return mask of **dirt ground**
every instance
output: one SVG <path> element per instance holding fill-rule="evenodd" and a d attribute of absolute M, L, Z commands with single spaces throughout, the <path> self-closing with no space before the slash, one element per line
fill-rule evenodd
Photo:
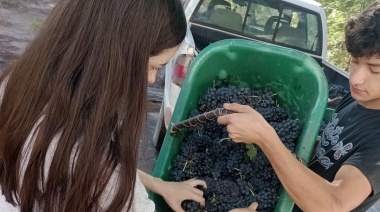
<path fill-rule="evenodd" d="M 0 72 L 4 70 L 5 67 L 19 55 L 23 52 L 29 43 L 33 38 L 55 4 L 57 0 L 0 0 Z"/>

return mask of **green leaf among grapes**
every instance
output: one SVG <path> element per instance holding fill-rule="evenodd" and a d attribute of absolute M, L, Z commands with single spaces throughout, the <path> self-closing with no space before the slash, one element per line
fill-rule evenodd
<path fill-rule="evenodd" d="M 251 161 L 253 161 L 255 158 L 257 154 L 257 150 L 255 146 L 252 144 L 246 144 L 246 148 L 248 149 L 247 154 Z"/>

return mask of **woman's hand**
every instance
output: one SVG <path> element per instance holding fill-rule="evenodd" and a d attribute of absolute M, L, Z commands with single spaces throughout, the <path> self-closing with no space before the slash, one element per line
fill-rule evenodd
<path fill-rule="evenodd" d="M 255 202 L 253 203 L 247 208 L 242 208 L 234 209 L 228 212 L 256 212 L 257 210 L 258 204 L 259 203 Z"/>
<path fill-rule="evenodd" d="M 205 205 L 205 200 L 203 197 L 203 191 L 200 190 L 194 187 L 201 186 L 207 188 L 206 181 L 191 179 L 186 181 L 180 182 L 172 182 L 160 181 L 160 187 L 159 191 L 160 195 L 164 198 L 167 203 L 174 211 L 179 212 L 184 212 L 180 204 L 185 200 L 193 200 L 199 203 L 203 206 Z"/>
<path fill-rule="evenodd" d="M 201 180 L 191 179 L 186 181 L 180 182 L 166 182 L 159 178 L 154 177 L 140 170 L 137 170 L 140 180 L 147 190 L 149 190 L 162 196 L 168 204 L 174 211 L 179 212 L 185 212 L 181 207 L 181 203 L 185 200 L 191 200 L 195 201 L 199 203 L 203 206 L 205 205 L 205 200 L 203 197 L 203 193 L 204 192 L 194 187 L 201 186 L 207 188 L 206 182 Z"/>
<path fill-rule="evenodd" d="M 263 116 L 249 106 L 234 103 L 232 104 L 224 104 L 224 108 L 228 110 L 236 112 L 236 113 L 226 115 L 218 118 L 218 123 L 223 125 L 227 125 L 227 129 L 229 133 L 229 137 L 235 142 L 254 143 L 259 145 L 261 141 L 264 142 L 272 138 L 277 135 L 274 129 L 270 125 L 263 117 Z"/>

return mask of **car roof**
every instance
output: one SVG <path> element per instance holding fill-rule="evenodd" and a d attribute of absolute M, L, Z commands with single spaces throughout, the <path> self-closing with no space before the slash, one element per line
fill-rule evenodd
<path fill-rule="evenodd" d="M 322 5 L 320 3 L 313 0 L 281 0 L 281 1 L 289 3 L 295 5 L 301 6 L 310 10 L 317 12 L 321 10 Z"/>
<path fill-rule="evenodd" d="M 285 2 L 294 5 L 300 6 L 307 9 L 320 13 L 318 12 L 320 11 L 322 6 L 320 3 L 313 0 L 271 0 L 274 2 Z M 238 3 L 238 4 L 243 2 L 247 2 L 249 0 L 233 0 L 233 2 Z"/>

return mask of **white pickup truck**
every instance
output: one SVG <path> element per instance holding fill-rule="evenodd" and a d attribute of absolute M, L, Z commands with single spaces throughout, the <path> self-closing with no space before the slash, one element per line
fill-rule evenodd
<path fill-rule="evenodd" d="M 184 3 L 184 8 L 188 24 L 188 32 L 186 37 L 173 59 L 164 67 L 165 71 L 165 80 L 164 97 L 161 108 L 159 118 L 154 135 L 153 142 L 159 151 L 167 128 L 170 122 L 183 81 L 186 76 L 189 65 L 196 54 L 212 43 L 224 39 L 238 38 L 263 42 L 299 50 L 312 56 L 321 66 L 330 84 L 340 85 L 349 91 L 348 80 L 348 73 L 331 64 L 326 61 L 327 49 L 327 25 L 326 16 L 324 10 L 319 3 L 312 0 L 186 0 Z"/>

